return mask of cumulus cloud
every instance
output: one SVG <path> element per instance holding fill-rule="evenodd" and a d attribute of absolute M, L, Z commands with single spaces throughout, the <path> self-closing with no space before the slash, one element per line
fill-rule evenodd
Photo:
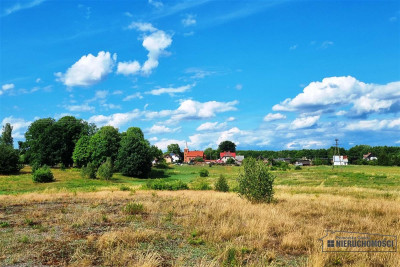
<path fill-rule="evenodd" d="M 141 67 L 138 61 L 129 61 L 127 62 L 120 62 L 118 63 L 117 72 L 119 74 L 128 75 L 132 75 L 136 74 L 140 71 Z"/>
<path fill-rule="evenodd" d="M 236 118 L 234 117 L 228 117 L 227 120 L 228 122 L 235 121 Z"/>
<path fill-rule="evenodd" d="M 157 141 L 156 139 L 154 143 L 152 143 L 160 149 L 166 152 L 168 145 L 173 144 L 177 144 L 179 145 L 181 149 L 185 147 L 186 143 L 186 141 L 184 140 L 170 139 L 164 138 L 162 139 Z"/>
<path fill-rule="evenodd" d="M 299 94 L 293 99 L 289 98 L 278 104 L 273 106 L 273 111 L 321 112 L 333 112 L 337 108 L 349 106 L 351 107 L 348 115 L 360 116 L 374 112 L 391 112 L 394 107 L 400 105 L 400 82 L 394 82 L 383 85 L 364 83 L 350 76 L 343 76 L 341 77 L 333 77 L 325 78 L 320 82 L 313 82 L 304 88 L 303 92 Z"/>
<path fill-rule="evenodd" d="M 154 95 L 168 94 L 171 96 L 172 96 L 177 93 L 183 93 L 191 89 L 196 84 L 191 84 L 183 86 L 182 86 L 174 88 L 175 87 L 170 87 L 164 88 L 154 89 L 145 93 L 149 94 Z"/>
<path fill-rule="evenodd" d="M 280 113 L 271 113 L 267 114 L 264 118 L 264 121 L 268 122 L 271 121 L 279 120 L 287 118 L 286 117 L 286 116 Z"/>
<path fill-rule="evenodd" d="M 363 120 L 355 122 L 351 122 L 346 125 L 345 129 L 352 131 L 370 131 L 391 130 L 400 130 L 400 118 L 398 119 L 386 119 L 380 120 L 376 119 L 372 120 Z"/>
<path fill-rule="evenodd" d="M 219 113 L 236 110 L 238 108 L 234 107 L 238 104 L 238 101 L 224 102 L 210 101 L 202 103 L 197 101 L 191 100 L 183 100 L 178 108 L 174 113 L 172 117 L 173 120 L 191 119 L 208 118 L 215 117 L 216 113 Z"/>
<path fill-rule="evenodd" d="M 141 112 L 137 109 L 124 113 L 116 113 L 108 116 L 100 115 L 96 115 L 89 118 L 88 121 L 94 123 L 99 126 L 109 125 L 117 128 L 123 125 L 136 119 L 140 118 L 141 114 Z"/>
<path fill-rule="evenodd" d="M 64 73 L 59 72 L 55 74 L 59 81 L 70 87 L 77 86 L 89 86 L 97 83 L 104 79 L 108 74 L 112 72 L 117 56 L 116 54 L 111 55 L 111 53 L 109 52 L 100 51 L 97 56 L 90 54 L 83 56 L 75 63 Z"/>
<path fill-rule="evenodd" d="M 191 14 L 187 14 L 185 18 L 181 21 L 183 25 L 183 26 L 187 27 L 190 26 L 195 25 L 197 21 L 196 21 L 195 17 L 197 16 Z"/>
<path fill-rule="evenodd" d="M 20 139 L 24 138 L 24 134 L 29 126 L 32 122 L 31 121 L 27 121 L 21 118 L 15 118 L 12 116 L 8 117 L 6 117 L 2 120 L 1 125 L 2 126 L 3 126 L 7 123 L 10 123 L 13 128 L 12 133 L 13 138 Z"/>
<path fill-rule="evenodd" d="M 119 62 L 118 65 L 117 73 L 127 75 L 131 75 L 140 73 L 144 75 L 149 75 L 159 64 L 159 57 L 164 54 L 168 53 L 164 50 L 171 45 L 172 41 L 172 36 L 161 30 L 159 30 L 149 23 L 133 22 L 128 27 L 128 29 L 135 29 L 139 31 L 143 32 L 143 40 L 142 44 L 144 48 L 148 51 L 147 59 L 142 65 L 137 61 Z"/>
<path fill-rule="evenodd" d="M 294 129 L 300 129 L 307 128 L 312 126 L 317 122 L 320 117 L 318 114 L 317 116 L 315 116 L 301 117 L 294 120 L 291 124 L 291 128 Z"/>
<path fill-rule="evenodd" d="M 226 122 L 222 123 L 214 122 L 208 122 L 201 124 L 197 129 L 197 131 L 213 131 L 220 130 L 226 127 L 227 125 L 227 123 Z"/>

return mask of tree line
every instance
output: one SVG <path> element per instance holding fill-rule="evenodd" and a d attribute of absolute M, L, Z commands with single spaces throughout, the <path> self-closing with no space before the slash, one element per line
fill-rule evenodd
<path fill-rule="evenodd" d="M 393 166 L 400 166 L 400 147 L 390 146 L 379 146 L 357 145 L 349 149 L 339 148 L 340 155 L 347 155 L 349 160 L 349 164 L 364 165 L 370 164 L 370 165 Z M 327 149 L 313 149 L 291 150 L 272 151 L 270 150 L 259 151 L 253 150 L 238 150 L 237 153 L 246 157 L 269 159 L 286 158 L 290 158 L 295 161 L 304 157 L 308 159 L 312 159 L 314 164 L 330 164 L 336 147 L 331 147 Z M 371 153 L 378 158 L 377 160 L 367 161 L 363 160 L 363 156 L 369 153 Z"/>
<path fill-rule="evenodd" d="M 98 128 L 95 124 L 70 116 L 66 116 L 57 120 L 50 118 L 38 119 L 31 124 L 25 134 L 25 141 L 18 142 L 18 150 L 14 150 L 11 134 L 12 126 L 8 124 L 3 127 L 3 131 L 0 148 L 0 153 L 1 157 L 10 154 L 15 154 L 19 159 L 19 163 L 29 164 L 35 169 L 42 166 L 55 166 L 59 164 L 63 167 L 70 167 L 74 165 L 78 167 L 87 167 L 89 164 L 97 169 L 107 161 L 112 164 L 113 169 L 120 172 L 124 175 L 134 177 L 146 177 L 150 174 L 153 158 L 162 158 L 162 151 L 155 146 L 151 146 L 148 140 L 145 139 L 142 130 L 137 127 L 130 127 L 124 132 L 120 133 L 118 129 L 111 126 L 105 126 Z M 4 171 L 0 170 L 4 173 L 14 172 L 19 170 L 20 166 Z"/>

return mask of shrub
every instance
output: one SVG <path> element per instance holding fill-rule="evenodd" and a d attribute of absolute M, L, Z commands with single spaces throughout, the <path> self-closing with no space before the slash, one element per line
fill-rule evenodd
<path fill-rule="evenodd" d="M 94 179 L 96 178 L 96 167 L 93 163 L 89 162 L 85 168 L 84 166 L 81 170 L 81 175 L 83 178 Z"/>
<path fill-rule="evenodd" d="M 201 157 L 197 157 L 193 160 L 196 162 L 204 162 L 204 159 Z"/>
<path fill-rule="evenodd" d="M 53 174 L 48 166 L 44 165 L 43 167 L 37 169 L 33 174 L 33 181 L 39 183 L 43 183 L 52 182 L 54 181 L 54 177 Z"/>
<path fill-rule="evenodd" d="M 261 161 L 253 158 L 249 158 L 244 160 L 243 165 L 243 172 L 240 172 L 238 181 L 239 183 L 239 194 L 245 197 L 253 203 L 266 202 L 268 203 L 272 201 L 274 192 L 273 189 L 273 184 L 275 176 L 270 173 L 267 166 Z"/>
<path fill-rule="evenodd" d="M 225 176 L 221 174 L 217 181 L 215 185 L 215 190 L 217 191 L 224 192 L 228 192 L 229 190 L 229 185 L 227 183 Z"/>
<path fill-rule="evenodd" d="M 131 215 L 140 214 L 144 213 L 144 208 L 143 204 L 139 203 L 130 202 L 124 207 L 123 207 L 122 211 L 126 214 Z"/>
<path fill-rule="evenodd" d="M 193 185 L 192 189 L 197 190 L 210 190 L 212 189 L 210 185 L 208 183 L 204 178 L 201 178 L 197 180 Z"/>
<path fill-rule="evenodd" d="M 106 162 L 103 163 L 98 169 L 96 173 L 96 176 L 101 179 L 105 180 L 109 180 L 112 178 L 113 174 L 113 168 L 111 160 L 111 158 L 107 158 Z"/>
<path fill-rule="evenodd" d="M 3 144 L 1 144 L 0 147 L 0 173 L 5 174 L 7 174 L 17 172 L 23 167 L 20 163 L 19 155 L 18 150 L 16 150 L 11 146 Z"/>
<path fill-rule="evenodd" d="M 301 170 L 302 168 L 299 166 L 297 166 L 293 169 L 297 170 Z"/>
<path fill-rule="evenodd" d="M 235 164 L 236 162 L 234 158 L 228 158 L 226 162 L 226 164 Z"/>
<path fill-rule="evenodd" d="M 179 180 L 178 181 L 164 182 L 166 181 L 159 179 L 155 179 L 157 180 L 147 182 L 146 186 L 148 189 L 159 190 L 174 190 L 172 191 L 181 190 L 188 190 L 189 188 L 187 184 Z"/>
<path fill-rule="evenodd" d="M 129 186 L 123 185 L 121 187 L 120 185 L 120 190 L 123 191 L 129 191 L 131 188 Z"/>
<path fill-rule="evenodd" d="M 206 169 L 202 169 L 199 171 L 200 177 L 208 177 L 209 175 L 209 171 Z"/>

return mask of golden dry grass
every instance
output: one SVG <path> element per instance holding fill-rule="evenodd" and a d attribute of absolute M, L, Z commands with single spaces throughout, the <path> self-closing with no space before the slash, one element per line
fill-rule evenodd
<path fill-rule="evenodd" d="M 386 199 L 364 189 L 342 188 L 343 192 L 330 194 L 329 190 L 318 194 L 292 194 L 290 186 L 277 188 L 276 202 L 272 204 L 252 204 L 232 193 L 220 193 L 212 191 L 138 191 L 134 193 L 119 191 L 106 191 L 83 193 L 26 194 L 17 196 L 0 196 L 0 221 L 7 221 L 11 226 L 0 229 L 0 265 L 25 264 L 29 265 L 112 266 L 217 266 L 230 264 L 252 266 L 400 266 L 400 253 L 321 253 L 321 243 L 318 239 L 324 236 L 324 229 L 387 234 L 400 236 L 400 203 L 396 195 Z M 145 214 L 130 216 L 123 213 L 122 208 L 131 201 L 142 203 L 145 208 Z M 367 197 L 359 198 L 356 193 L 361 190 Z M 235 260 L 229 262 L 229 256 L 232 252 Z"/>

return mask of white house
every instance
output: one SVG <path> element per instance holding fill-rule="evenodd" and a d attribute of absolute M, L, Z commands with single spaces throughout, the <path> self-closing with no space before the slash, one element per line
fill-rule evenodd
<path fill-rule="evenodd" d="M 334 155 L 333 158 L 333 165 L 335 166 L 344 165 L 348 165 L 348 157 L 346 156 L 340 156 Z"/>

